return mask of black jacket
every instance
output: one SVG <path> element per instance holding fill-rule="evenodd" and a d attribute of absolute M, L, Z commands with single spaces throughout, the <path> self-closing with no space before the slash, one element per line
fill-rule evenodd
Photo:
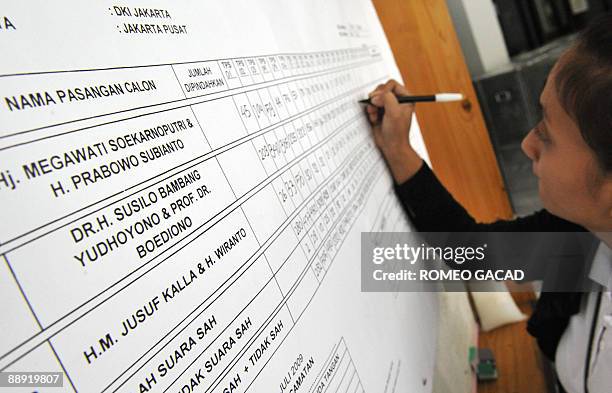
<path fill-rule="evenodd" d="M 541 210 L 531 215 L 511 220 L 501 220 L 487 224 L 477 223 L 469 214 L 452 196 L 439 181 L 427 165 L 423 164 L 422 168 L 409 180 L 394 187 L 404 209 L 417 230 L 421 232 L 480 232 L 484 231 L 497 232 L 586 232 L 585 228 L 558 217 L 545 210 Z M 553 360 L 558 343 L 569 322 L 570 317 L 579 311 L 582 293 L 556 292 L 542 292 L 535 309 L 528 322 L 527 331 L 535 337 L 542 351 L 549 359 Z"/>

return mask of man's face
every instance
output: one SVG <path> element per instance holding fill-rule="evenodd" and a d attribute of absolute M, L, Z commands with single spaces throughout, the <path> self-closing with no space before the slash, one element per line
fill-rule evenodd
<path fill-rule="evenodd" d="M 594 153 L 584 140 L 576 123 L 562 107 L 558 98 L 555 83 L 555 77 L 559 68 L 558 62 L 549 76 L 540 98 L 543 111 L 543 119 L 529 133 L 522 142 L 522 149 L 533 162 L 533 171 L 539 180 L 539 194 L 545 208 L 552 213 L 572 222 L 582 225 L 593 231 L 612 231 L 612 180 L 600 173 Z"/>

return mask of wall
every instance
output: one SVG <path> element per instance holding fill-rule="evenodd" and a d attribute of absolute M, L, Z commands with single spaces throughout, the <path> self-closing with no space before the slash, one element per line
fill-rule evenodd
<path fill-rule="evenodd" d="M 468 356 L 469 348 L 477 345 L 477 328 L 468 299 L 467 292 L 439 293 L 439 319 L 436 358 L 436 365 L 434 370 L 433 393 L 459 393 L 472 391 L 475 383 Z"/>
<path fill-rule="evenodd" d="M 507 64 L 509 60 L 508 53 L 500 26 L 492 0 L 447 0 L 448 9 L 454 24 L 465 58 L 468 68 L 472 77 L 478 76 Z"/>

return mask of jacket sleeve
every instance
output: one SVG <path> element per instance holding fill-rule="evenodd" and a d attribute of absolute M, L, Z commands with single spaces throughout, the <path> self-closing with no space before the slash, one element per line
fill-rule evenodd
<path fill-rule="evenodd" d="M 396 186 L 396 192 L 405 210 L 416 230 L 422 233 L 422 237 L 430 246 L 454 248 L 488 246 L 485 260 L 480 264 L 464 264 L 459 266 L 447 260 L 447 264 L 450 268 L 472 270 L 486 267 L 491 270 L 522 269 L 525 274 L 525 281 L 545 280 L 545 289 L 550 287 L 561 288 L 580 288 L 586 286 L 588 282 L 587 275 L 594 246 L 597 242 L 592 234 L 586 233 L 584 228 L 556 216 L 543 209 L 531 215 L 511 220 L 501 220 L 491 223 L 477 223 L 474 219 L 452 196 L 439 181 L 427 165 L 423 164 L 420 170 L 410 179 L 404 183 Z M 532 232 L 544 232 L 536 235 Z"/>
<path fill-rule="evenodd" d="M 456 232 L 479 232 L 483 231 L 510 232 L 584 232 L 584 228 L 553 215 L 545 210 L 541 210 L 531 215 L 511 220 L 501 220 L 491 223 L 477 223 L 474 219 L 453 197 L 439 181 L 427 164 L 423 163 L 422 167 L 412 178 L 401 184 L 395 184 L 395 190 L 405 211 L 418 231 L 425 232 L 437 232 L 441 231 Z"/>
<path fill-rule="evenodd" d="M 396 194 L 415 228 L 422 232 L 436 232 L 440 231 L 457 232 L 480 232 L 484 231 L 503 232 L 584 232 L 586 229 L 555 216 L 545 210 L 539 211 L 531 215 L 513 220 L 501 220 L 488 224 L 477 223 L 469 214 L 452 196 L 439 181 L 427 165 L 423 164 L 422 168 L 410 179 L 403 184 L 395 185 Z M 578 312 L 583 293 L 579 292 L 549 292 L 543 291 L 533 314 L 528 321 L 528 332 L 536 338 L 540 348 L 547 357 L 553 361 L 559 341 L 569 322 L 570 317 Z M 574 263 L 574 267 L 582 265 Z"/>

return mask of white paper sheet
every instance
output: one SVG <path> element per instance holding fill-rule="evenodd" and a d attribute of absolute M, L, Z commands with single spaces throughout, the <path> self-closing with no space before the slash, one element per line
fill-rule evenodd
<path fill-rule="evenodd" d="M 359 233 L 372 230 L 409 230 L 357 100 L 387 78 L 400 78 L 373 7 L 368 1 L 339 1 L 251 1 L 13 2 L 3 5 L 0 32 L 0 190 L 2 217 L 0 239 L 1 371 L 64 371 L 64 387 L 47 391 L 166 392 L 430 392 L 437 306 L 434 294 L 367 294 L 360 291 Z M 427 156 L 415 121 L 411 138 L 423 156 Z"/>

